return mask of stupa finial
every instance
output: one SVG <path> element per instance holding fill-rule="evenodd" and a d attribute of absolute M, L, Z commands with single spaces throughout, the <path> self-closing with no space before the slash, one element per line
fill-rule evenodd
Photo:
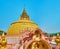
<path fill-rule="evenodd" d="M 5 35 L 3 31 L 1 38 L 1 39 L 5 39 Z"/>
<path fill-rule="evenodd" d="M 26 9 L 25 6 L 23 12 L 26 13 Z"/>
<path fill-rule="evenodd" d="M 24 6 L 23 13 L 21 15 L 20 20 L 30 20 L 30 18 L 26 11 L 25 4 Z"/>

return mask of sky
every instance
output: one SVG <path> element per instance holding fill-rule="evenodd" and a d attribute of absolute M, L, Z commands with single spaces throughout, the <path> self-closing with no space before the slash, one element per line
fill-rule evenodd
<path fill-rule="evenodd" d="M 25 7 L 27 12 L 30 17 L 30 19 L 34 22 L 38 24 L 39 28 L 40 28 L 45 32 L 49 33 L 53 33 L 60 32 L 60 0 L 0 0 L 0 30 L 3 30 L 7 32 L 9 27 L 10 27 L 10 24 L 20 19 L 20 16 L 23 11 L 24 7 Z"/>

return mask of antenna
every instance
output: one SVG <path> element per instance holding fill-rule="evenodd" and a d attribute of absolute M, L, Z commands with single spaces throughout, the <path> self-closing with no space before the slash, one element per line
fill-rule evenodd
<path fill-rule="evenodd" d="M 24 9 L 26 9 L 26 1 L 24 1 Z"/>

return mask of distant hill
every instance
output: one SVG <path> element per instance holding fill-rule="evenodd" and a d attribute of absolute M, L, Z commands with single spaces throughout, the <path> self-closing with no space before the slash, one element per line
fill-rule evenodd
<path fill-rule="evenodd" d="M 3 32 L 4 32 L 5 36 L 7 33 L 6 32 L 2 31 L 3 30 L 0 30 L 0 34 L 1 36 Z"/>

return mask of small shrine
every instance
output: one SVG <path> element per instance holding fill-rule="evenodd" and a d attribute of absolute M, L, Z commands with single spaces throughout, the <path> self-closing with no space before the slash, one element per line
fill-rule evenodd
<path fill-rule="evenodd" d="M 7 41 L 6 41 L 4 33 L 3 33 L 0 40 L 0 49 L 7 49 Z"/>

